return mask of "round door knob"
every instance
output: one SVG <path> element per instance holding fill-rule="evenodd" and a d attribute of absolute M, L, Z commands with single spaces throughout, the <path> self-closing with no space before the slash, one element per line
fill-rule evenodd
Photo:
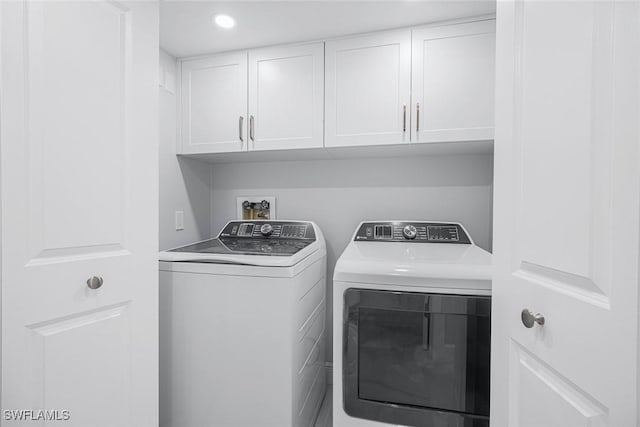
<path fill-rule="evenodd" d="M 103 284 L 103 278 L 99 276 L 93 276 L 87 280 L 87 286 L 91 289 L 95 289 L 93 290 L 100 288 Z"/>
<path fill-rule="evenodd" d="M 532 328 L 536 323 L 541 326 L 545 325 L 545 320 L 544 316 L 539 313 L 534 314 L 529 310 L 525 308 L 521 313 L 521 318 L 522 322 L 526 328 Z"/>
<path fill-rule="evenodd" d="M 411 225 L 406 225 L 403 229 L 403 236 L 407 239 L 415 239 L 415 238 L 417 234 L 417 230 L 415 226 Z"/>
<path fill-rule="evenodd" d="M 260 231 L 263 236 L 268 236 L 272 234 L 273 230 L 273 228 L 271 224 L 265 223 L 267 224 L 263 224 L 260 228 Z"/>

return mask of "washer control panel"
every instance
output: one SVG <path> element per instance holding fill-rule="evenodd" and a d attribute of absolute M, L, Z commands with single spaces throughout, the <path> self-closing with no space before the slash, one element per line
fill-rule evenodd
<path fill-rule="evenodd" d="M 460 224 L 456 223 L 395 221 L 390 221 L 386 222 L 366 222 L 361 224 L 353 240 L 358 241 L 393 242 L 438 243 L 463 244 L 471 244 L 471 240 Z"/>
<path fill-rule="evenodd" d="M 223 237 L 265 239 L 265 238 L 295 240 L 315 240 L 315 233 L 313 225 L 307 222 L 277 221 L 232 221 L 227 224 L 218 237 L 223 239 Z"/>

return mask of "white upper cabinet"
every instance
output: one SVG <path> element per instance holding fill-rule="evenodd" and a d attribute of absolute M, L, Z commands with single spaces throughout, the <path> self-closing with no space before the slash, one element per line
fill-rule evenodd
<path fill-rule="evenodd" d="M 380 32 L 317 43 L 272 47 L 181 61 L 181 118 L 179 154 L 204 154 L 334 147 L 388 145 L 419 143 L 494 140 L 495 19 L 477 18 L 475 22 L 459 22 L 426 27 Z"/>
<path fill-rule="evenodd" d="M 493 139 L 494 106 L 495 46 L 495 20 L 473 22 L 412 30 L 412 97 L 411 116 L 412 128 L 411 142 L 466 141 Z"/>
<path fill-rule="evenodd" d="M 411 53 L 411 31 L 407 29 L 398 31 L 386 32 L 327 42 L 325 52 L 326 67 L 325 72 L 325 146 L 329 147 L 404 143 L 410 141 L 410 113 Z"/>
<path fill-rule="evenodd" d="M 317 148 L 323 146 L 324 47 L 323 42 L 305 45 L 269 48 L 249 51 L 249 141 L 248 150 L 259 150 Z"/>
<path fill-rule="evenodd" d="M 182 62 L 181 75 L 181 150 L 181 154 L 210 153 L 244 151 L 248 148 L 246 143 L 247 91 L 247 52 L 239 52 L 200 59 L 186 60 Z"/>

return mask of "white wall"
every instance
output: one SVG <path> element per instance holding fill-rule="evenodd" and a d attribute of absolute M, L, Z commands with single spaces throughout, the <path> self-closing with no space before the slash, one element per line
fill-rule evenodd
<path fill-rule="evenodd" d="M 210 237 L 211 216 L 210 207 L 210 165 L 191 159 L 176 157 L 177 87 L 177 71 L 175 59 L 161 49 L 160 54 L 159 83 L 159 120 L 160 124 L 159 177 L 159 249 L 165 249 L 189 243 Z M 184 231 L 175 231 L 175 211 L 184 211 Z"/>
<path fill-rule="evenodd" d="M 322 229 L 327 241 L 328 258 L 327 262 L 328 292 L 327 299 L 331 302 L 332 276 L 335 262 L 349 241 L 358 223 L 363 220 L 405 219 L 461 221 L 478 245 L 486 249 L 491 250 L 493 155 L 460 155 L 427 157 L 327 160 L 223 164 L 212 165 L 211 198 L 211 227 L 214 234 L 229 220 L 236 217 L 236 197 L 244 195 L 276 196 L 278 219 L 314 220 Z M 327 331 L 332 331 L 332 314 L 329 302 Z M 332 348 L 328 348 L 328 357 L 331 361 Z"/>

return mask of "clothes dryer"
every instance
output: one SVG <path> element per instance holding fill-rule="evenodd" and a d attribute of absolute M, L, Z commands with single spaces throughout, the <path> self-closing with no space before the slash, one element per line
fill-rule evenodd
<path fill-rule="evenodd" d="M 394 221 L 362 222 L 336 264 L 333 285 L 334 338 L 333 347 L 333 427 L 357 427 L 389 425 L 448 427 L 489 427 L 490 330 L 491 298 L 491 255 L 476 245 L 461 224 L 452 222 Z"/>

